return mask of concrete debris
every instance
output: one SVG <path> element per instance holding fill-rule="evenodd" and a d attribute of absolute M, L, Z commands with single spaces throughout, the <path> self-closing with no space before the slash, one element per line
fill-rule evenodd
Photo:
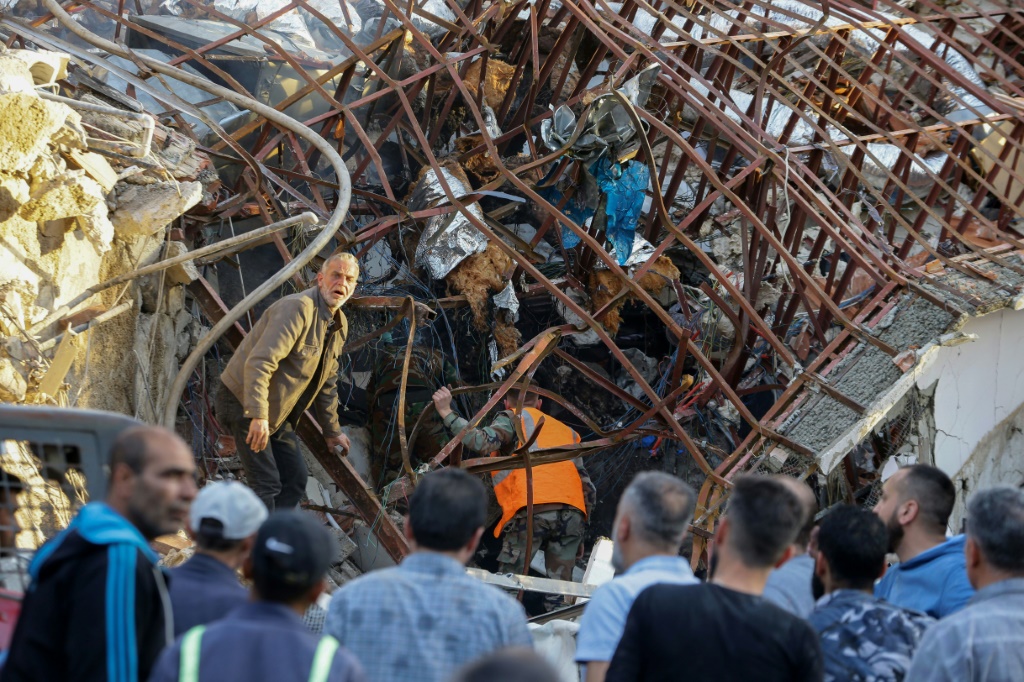
<path fill-rule="evenodd" d="M 120 237 L 129 239 L 138 236 L 149 236 L 162 231 L 190 208 L 199 203 L 203 195 L 202 183 L 190 182 L 177 183 L 167 182 L 148 185 L 126 185 L 117 191 L 114 200 L 116 208 L 111 217 L 114 229 Z"/>

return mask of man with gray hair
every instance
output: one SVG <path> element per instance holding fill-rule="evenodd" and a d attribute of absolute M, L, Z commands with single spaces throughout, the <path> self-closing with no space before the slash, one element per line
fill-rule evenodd
<path fill-rule="evenodd" d="M 688 562 L 678 554 L 695 508 L 695 495 L 693 489 L 680 479 L 665 473 L 651 471 L 638 474 L 622 494 L 613 526 L 614 547 L 612 561 L 617 577 L 596 590 L 584 612 L 577 637 L 576 661 L 586 664 L 586 682 L 602 682 L 620 640 L 629 610 L 639 593 L 653 584 L 697 584 Z"/>
<path fill-rule="evenodd" d="M 987 680 L 1024 680 L 1024 491 L 1009 487 L 996 487 L 976 493 L 969 502 L 965 547 L 966 569 L 969 581 L 977 591 L 964 609 L 938 622 L 925 633 L 906 677 L 907 682 L 967 682 Z"/>
<path fill-rule="evenodd" d="M 348 334 L 348 323 L 340 308 L 354 293 L 359 274 L 358 262 L 352 254 L 336 251 L 323 263 L 313 288 L 281 298 L 269 307 L 239 346 L 223 372 L 216 402 L 218 419 L 234 437 L 247 482 L 269 510 L 294 508 L 304 495 L 308 472 L 295 438 L 294 428 L 302 414 L 311 406 L 323 430 L 328 449 L 340 452 L 349 448 L 349 440 L 341 430 L 337 414 L 339 400 L 337 388 L 338 359 Z"/>

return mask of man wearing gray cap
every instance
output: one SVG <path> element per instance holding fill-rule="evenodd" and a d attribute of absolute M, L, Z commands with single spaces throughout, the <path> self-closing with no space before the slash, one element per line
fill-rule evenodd
<path fill-rule="evenodd" d="M 324 589 L 326 571 L 338 553 L 335 538 L 308 514 L 296 511 L 279 511 L 272 514 L 259 529 L 252 553 L 243 568 L 245 577 L 253 582 L 253 599 L 216 623 L 192 628 L 162 653 L 149 682 L 222 682 L 226 680 L 243 680 L 247 682 L 364 682 L 365 678 L 359 663 L 332 637 L 315 635 L 306 628 L 301 617 Z"/>
<path fill-rule="evenodd" d="M 169 591 L 173 612 L 176 637 L 194 627 L 218 620 L 248 601 L 248 593 L 238 580 L 237 572 L 251 553 L 257 531 L 268 515 L 267 509 L 254 492 L 240 482 L 212 482 L 201 490 L 192 505 L 189 518 L 188 531 L 195 543 L 195 555 L 182 565 L 171 570 Z"/>

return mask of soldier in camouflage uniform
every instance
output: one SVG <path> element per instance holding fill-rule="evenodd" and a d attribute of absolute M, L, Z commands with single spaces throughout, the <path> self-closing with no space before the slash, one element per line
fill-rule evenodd
<path fill-rule="evenodd" d="M 546 572 L 549 578 L 571 581 L 575 561 L 582 552 L 586 518 L 596 505 L 596 490 L 580 458 L 571 461 L 534 467 L 533 550 L 544 550 Z M 500 572 L 524 574 L 527 561 L 526 552 L 527 520 L 523 469 L 492 473 L 495 494 L 505 513 L 494 532 L 496 536 L 503 532 L 502 550 L 498 558 Z M 517 417 L 514 410 L 520 396 L 513 390 L 506 398 L 505 407 L 489 425 L 468 431 L 462 442 L 466 449 L 485 455 L 510 455 L 519 445 L 514 422 Z M 579 441 L 579 436 L 567 426 L 547 415 L 543 415 L 545 422 L 531 450 L 555 447 Z M 432 397 L 450 439 L 469 423 L 451 409 L 451 392 L 442 387 Z M 524 409 L 521 416 L 527 437 L 531 436 L 540 416 L 541 399 L 535 394 L 528 394 L 523 401 Z"/>
<path fill-rule="evenodd" d="M 389 345 L 380 353 L 372 374 L 369 394 L 371 409 L 369 427 L 373 456 L 371 462 L 372 484 L 381 488 L 402 475 L 402 459 L 397 414 L 405 346 Z M 433 392 L 439 384 L 454 382 L 456 378 L 455 369 L 440 352 L 426 345 L 414 345 L 411 354 L 405 402 L 405 422 L 408 438 L 424 409 L 429 403 Z M 414 443 L 409 443 L 410 460 L 413 467 L 435 456 L 449 440 L 439 417 L 434 412 L 425 419 Z"/>

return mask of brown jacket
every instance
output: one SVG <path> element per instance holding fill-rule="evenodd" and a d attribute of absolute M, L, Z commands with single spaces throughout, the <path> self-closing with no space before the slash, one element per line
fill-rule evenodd
<path fill-rule="evenodd" d="M 338 358 L 348 334 L 347 318 L 340 310 L 334 315 L 334 325 L 328 329 L 333 316 L 315 286 L 304 291 L 284 297 L 270 306 L 239 346 L 221 376 L 222 383 L 239 399 L 247 419 L 268 419 L 271 433 L 275 433 L 295 410 L 304 411 L 314 404 L 316 416 L 327 438 L 341 434 L 337 411 L 339 402 L 337 388 Z M 326 352 L 321 376 L 315 377 L 322 351 Z M 307 405 L 297 405 L 305 394 Z M 315 381 L 315 390 L 305 391 Z"/>

